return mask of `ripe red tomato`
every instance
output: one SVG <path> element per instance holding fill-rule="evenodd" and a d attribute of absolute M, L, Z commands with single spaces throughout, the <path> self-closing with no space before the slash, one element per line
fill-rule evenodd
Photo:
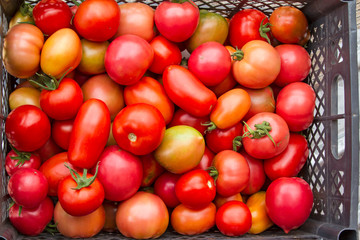
<path fill-rule="evenodd" d="M 307 158 L 309 154 L 308 144 L 306 139 L 303 135 L 295 133 L 290 133 L 290 137 L 288 146 L 282 153 L 277 156 L 273 158 L 267 159 L 264 163 L 264 169 L 266 174 L 272 181 L 278 178 L 283 177 L 296 177 L 306 162 Z"/>
<path fill-rule="evenodd" d="M 184 174 L 180 177 L 176 183 L 175 190 L 176 195 L 180 202 L 187 207 L 195 209 L 200 209 L 205 207 L 214 200 L 216 193 L 216 189 L 215 185 L 214 180 L 207 171 L 200 169 L 195 169 L 197 170 L 192 170 Z"/>
<path fill-rule="evenodd" d="M 219 97 L 223 94 L 232 89 L 236 86 L 237 82 L 234 78 L 232 73 L 231 71 L 228 75 L 220 84 L 210 87 L 208 88 L 210 89 L 215 93 L 217 97 Z"/>
<path fill-rule="evenodd" d="M 270 44 L 270 35 L 269 20 L 264 13 L 256 9 L 244 9 L 239 11 L 231 18 L 229 26 L 229 40 L 232 46 L 236 47 L 240 49 L 248 42 L 254 40 L 259 40 L 266 41 Z"/>
<path fill-rule="evenodd" d="M 266 177 L 264 169 L 264 165 L 263 160 L 254 158 L 249 155 L 244 151 L 239 152 L 241 153 L 248 163 L 250 171 L 250 175 L 249 182 L 247 186 L 241 193 L 248 195 L 251 195 L 259 191 L 265 183 Z"/>
<path fill-rule="evenodd" d="M 129 198 L 134 195 L 139 188 L 141 184 L 143 173 L 142 164 L 139 158 L 136 156 L 119 148 L 117 145 L 116 145 L 106 147 L 102 153 L 99 158 L 99 166 L 97 178 L 100 181 L 104 188 L 105 194 L 105 199 L 112 201 L 121 201 Z"/>
<path fill-rule="evenodd" d="M 213 162 L 213 166 L 216 168 L 211 170 L 210 174 L 215 175 L 216 181 L 216 189 L 217 193 L 225 197 L 233 195 L 240 192 L 245 189 L 248 184 L 250 177 L 250 171 L 249 166 L 245 158 L 241 154 L 231 150 L 224 150 L 214 156 Z"/>
<path fill-rule="evenodd" d="M 51 137 L 50 137 L 46 143 L 41 147 L 37 150 L 34 152 L 37 153 L 40 157 L 41 161 L 44 162 L 53 156 L 59 153 L 63 152 L 63 149 L 58 146 Z"/>
<path fill-rule="evenodd" d="M 67 150 L 69 146 L 70 138 L 73 126 L 74 120 L 75 119 L 71 119 L 69 120 L 64 120 L 60 121 L 58 120 L 54 120 L 52 123 L 52 132 L 51 134 L 54 141 L 58 146 L 65 150 Z"/>
<path fill-rule="evenodd" d="M 80 4 L 75 14 L 73 19 L 73 23 L 75 27 L 77 32 L 83 37 L 91 41 L 100 42 L 108 40 L 116 33 L 119 25 L 120 19 L 120 10 L 118 5 L 116 1 L 112 0 L 86 0 Z"/>
<path fill-rule="evenodd" d="M 180 204 L 180 202 L 177 197 L 175 191 L 175 189 L 176 183 L 181 176 L 182 175 L 176 174 L 174 174 L 166 171 L 156 179 L 154 186 L 154 193 L 160 197 L 164 202 L 166 206 L 170 208 L 174 208 Z"/>
<path fill-rule="evenodd" d="M 89 169 L 95 165 L 107 142 L 110 131 L 110 114 L 108 108 L 101 100 L 95 99 L 90 99 L 83 103 L 74 121 L 72 133 L 71 133 L 68 151 L 68 158 L 70 163 L 77 167 Z"/>
<path fill-rule="evenodd" d="M 182 42 L 186 40 L 192 36 L 196 29 L 199 23 L 200 15 L 198 7 L 197 7 L 192 0 L 184 2 L 179 3 L 167 1 L 162 2 L 156 7 L 154 18 L 156 26 L 161 35 L 162 35 L 169 40 L 175 42 Z"/>
<path fill-rule="evenodd" d="M 273 222 L 285 231 L 285 233 L 289 233 L 290 231 L 299 227 L 306 221 L 310 214 L 312 209 L 313 203 L 313 194 L 311 189 L 308 183 L 304 180 L 300 178 L 295 177 L 291 178 L 283 177 L 275 180 L 270 184 L 266 192 L 266 208 L 268 215 Z"/>
<path fill-rule="evenodd" d="M 209 116 L 200 117 L 196 117 L 192 115 L 181 109 L 178 109 L 175 113 L 171 121 L 168 125 L 168 127 L 171 127 L 181 125 L 185 125 L 190 126 L 194 128 L 199 131 L 202 135 L 205 135 L 205 133 L 208 127 L 203 124 L 210 121 Z"/>
<path fill-rule="evenodd" d="M 18 150 L 14 149 L 13 149 L 6 155 L 5 162 L 5 169 L 8 175 L 11 176 L 18 170 L 22 168 L 30 168 L 37 169 L 39 168 L 41 164 L 41 160 L 38 154 L 34 153 L 19 152 Z"/>
<path fill-rule="evenodd" d="M 7 189 L 10 196 L 14 201 L 16 203 L 26 208 L 33 209 L 38 207 L 42 201 L 46 198 L 48 191 L 48 185 L 47 180 L 43 173 L 38 170 L 30 168 L 24 168 L 20 169 L 13 174 L 8 182 Z"/>
<path fill-rule="evenodd" d="M 45 113 L 38 108 L 32 105 L 24 105 L 18 107 L 10 112 L 6 119 L 5 126 L 5 130 L 6 136 L 10 144 L 19 151 L 27 152 L 31 152 L 36 150 L 43 146 L 47 142 L 50 137 L 51 133 L 51 127 L 50 122 L 48 118 Z"/>
<path fill-rule="evenodd" d="M 181 204 L 174 209 L 171 214 L 171 225 L 177 233 L 184 235 L 195 235 L 203 233 L 207 231 L 215 225 L 215 221 L 216 209 L 215 205 L 213 203 L 209 203 L 208 205 L 203 208 L 199 209 L 195 209 L 189 208 L 182 204 Z"/>
<path fill-rule="evenodd" d="M 245 203 L 238 201 L 229 201 L 223 205 L 217 210 L 216 217 L 216 225 L 221 233 L 227 236 L 240 236 L 246 233 L 250 230 L 252 223 L 252 218 L 251 213 L 249 209 Z"/>
<path fill-rule="evenodd" d="M 263 112 L 255 115 L 247 121 L 247 125 L 244 125 L 244 132 L 242 141 L 244 149 L 249 155 L 255 158 L 262 159 L 266 159 L 271 158 L 279 154 L 284 151 L 288 144 L 290 135 L 288 127 L 284 119 L 275 113 Z M 266 132 L 270 134 L 271 138 L 266 134 Z M 258 133 L 263 132 L 260 134 Z"/>
<path fill-rule="evenodd" d="M 208 170 L 208 168 L 212 166 L 213 159 L 215 155 L 214 154 L 207 146 L 205 146 L 205 150 L 202 159 L 201 158 L 200 163 L 193 169 L 197 169 Z"/>
<path fill-rule="evenodd" d="M 151 153 L 146 155 L 140 156 L 140 159 L 142 163 L 143 171 L 143 175 L 141 185 L 141 187 L 148 187 L 152 185 L 155 181 L 165 170 L 156 160 L 153 154 L 154 153 Z"/>
<path fill-rule="evenodd" d="M 277 98 L 276 107 L 276 113 L 283 118 L 286 122 L 290 130 L 296 132 L 304 130 L 308 128 L 311 124 L 313 122 L 316 96 L 313 88 L 309 85 L 303 82 L 296 82 L 288 85 L 281 90 Z"/>
<path fill-rule="evenodd" d="M 52 201 L 49 197 L 46 197 L 37 207 L 29 209 L 29 208 L 22 207 L 16 203 L 10 207 L 9 212 L 9 219 L 13 226 L 22 234 L 30 236 L 35 236 L 40 234 L 46 227 L 51 220 L 53 216 L 54 209 L 54 205 Z"/>
<path fill-rule="evenodd" d="M 209 114 L 216 103 L 217 99 L 214 93 L 209 89 L 188 70 L 181 66 L 175 65 L 171 65 L 164 70 L 163 77 L 163 83 L 165 90 L 169 97 L 174 103 L 187 112 L 192 115 L 198 117 L 203 117 Z"/>
<path fill-rule="evenodd" d="M 219 129 L 217 128 L 209 132 L 205 135 L 205 140 L 207 145 L 214 153 L 218 153 L 224 150 L 232 150 L 237 151 L 238 149 L 241 145 L 241 138 L 243 131 L 243 126 L 241 122 L 240 122 L 229 128 L 225 129 Z"/>
<path fill-rule="evenodd" d="M 239 201 L 243 202 L 243 199 L 240 193 L 238 193 L 233 195 L 232 195 L 228 197 L 224 197 L 219 194 L 217 194 L 214 200 L 214 204 L 216 205 L 217 209 L 219 208 L 227 202 L 232 201 Z"/>
<path fill-rule="evenodd" d="M 214 86 L 219 84 L 227 77 L 230 72 L 231 68 L 231 58 L 229 54 L 227 49 L 221 44 L 215 41 L 211 41 L 202 44 L 193 51 L 190 56 L 188 60 L 188 68 L 204 85 L 209 86 Z"/>
<path fill-rule="evenodd" d="M 71 22 L 73 15 L 70 8 L 64 1 L 60 0 L 40 0 L 35 6 L 32 11 L 34 20 L 37 27 L 39 27 L 42 32 L 47 35 L 50 35 L 58 30 L 62 28 L 71 28 Z"/>

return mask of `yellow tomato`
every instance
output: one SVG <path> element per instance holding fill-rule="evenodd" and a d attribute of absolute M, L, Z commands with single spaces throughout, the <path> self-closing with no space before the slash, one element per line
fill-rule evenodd
<path fill-rule="evenodd" d="M 259 191 L 249 197 L 246 204 L 248 207 L 251 213 L 252 217 L 252 225 L 250 230 L 249 231 L 250 234 L 258 234 L 266 230 L 272 226 L 274 222 L 272 222 L 267 214 L 266 209 L 265 198 L 266 194 L 265 191 Z"/>
<path fill-rule="evenodd" d="M 41 91 L 35 88 L 29 87 L 23 87 L 15 89 L 10 95 L 9 98 L 9 104 L 10 110 L 12 110 L 20 106 L 25 105 L 33 105 L 40 108 L 40 95 Z"/>
<path fill-rule="evenodd" d="M 81 72 L 85 74 L 92 75 L 103 73 L 105 72 L 104 60 L 106 51 L 109 44 L 109 42 L 108 41 L 100 42 L 93 42 L 85 39 L 81 39 L 82 49 L 82 58 L 80 63 L 77 69 Z"/>

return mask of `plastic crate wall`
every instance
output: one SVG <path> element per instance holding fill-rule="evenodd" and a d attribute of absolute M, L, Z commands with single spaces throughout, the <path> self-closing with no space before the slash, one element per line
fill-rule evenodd
<path fill-rule="evenodd" d="M 294 231 L 287 235 L 275 228 L 260 236 L 245 235 L 240 239 L 357 239 L 357 224 L 359 172 L 359 103 L 356 52 L 356 24 L 355 1 L 325 0 L 253 0 L 221 1 L 202 0 L 194 2 L 201 8 L 219 13 L 229 18 L 240 9 L 249 8 L 256 8 L 268 15 L 278 6 L 291 5 L 303 10 L 310 21 L 311 37 L 307 47 L 312 61 L 312 67 L 307 81 L 314 89 L 316 93 L 316 108 L 314 114 L 315 120 L 306 133 L 308 139 L 310 152 L 308 161 L 300 175 L 310 184 L 314 194 L 314 207 L 309 219 L 300 230 Z M 1 116 L 6 116 L 8 112 L 7 105 L 7 98 L 12 86 L 9 81 L 9 76 L 2 67 L 1 96 Z M 2 217 L 3 223 L 0 231 L 11 237 L 15 233 L 6 221 L 6 208 L 7 204 L 5 192 L 7 180 L 2 167 Z M 10 2 L 11 7 L 5 5 L 10 1 L 1 0 L 2 7 L 1 24 L 1 45 L 6 32 L 6 28 L 9 12 L 15 10 L 20 1 Z M 213 232 L 192 237 L 196 239 L 227 238 L 217 232 Z M 163 0 L 147 0 L 145 1 L 118 1 L 120 4 L 124 2 L 143 2 L 155 8 Z M 94 239 L 116 239 L 121 238 L 120 234 L 100 234 Z M 162 238 L 174 238 L 181 239 L 188 238 L 169 231 Z M 2 159 L 3 161 L 7 148 L 4 134 L 2 130 Z M 19 239 L 46 239 L 52 235 L 43 234 L 36 238 L 28 238 L 20 235 Z M 60 236 L 52 237 L 52 239 L 65 239 Z M 26 1 L 34 4 L 39 1 Z M 4 121 L 2 121 L 2 129 L 4 129 Z"/>

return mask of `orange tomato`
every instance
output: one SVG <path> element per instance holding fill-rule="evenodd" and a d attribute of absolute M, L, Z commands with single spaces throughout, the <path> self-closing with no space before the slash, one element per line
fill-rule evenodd
<path fill-rule="evenodd" d="M 79 71 L 82 73 L 90 75 L 105 73 L 105 67 L 104 63 L 105 55 L 109 43 L 108 41 L 100 42 L 93 42 L 85 39 L 81 39 L 82 49 L 82 57 L 79 65 L 77 69 Z"/>
<path fill-rule="evenodd" d="M 227 202 L 235 200 L 235 201 L 239 201 L 244 202 L 242 197 L 240 193 L 238 193 L 236 194 L 228 197 L 224 197 L 218 194 L 216 196 L 214 200 L 214 202 L 217 208 L 219 208 L 224 204 Z"/>
<path fill-rule="evenodd" d="M 266 209 L 265 197 L 266 195 L 265 191 L 259 191 L 249 197 L 246 204 L 248 207 L 251 213 L 252 217 L 252 225 L 249 231 L 249 233 L 254 234 L 258 234 L 266 230 L 272 226 L 274 222 L 272 222 L 267 214 Z"/>

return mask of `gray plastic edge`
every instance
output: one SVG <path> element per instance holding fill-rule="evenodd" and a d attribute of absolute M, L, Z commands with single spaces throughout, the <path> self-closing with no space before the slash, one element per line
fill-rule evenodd
<path fill-rule="evenodd" d="M 18 238 L 18 233 L 15 229 L 11 224 L 9 220 L 8 219 L 4 221 L 4 222 L 0 224 L 0 240 L 14 240 Z"/>

